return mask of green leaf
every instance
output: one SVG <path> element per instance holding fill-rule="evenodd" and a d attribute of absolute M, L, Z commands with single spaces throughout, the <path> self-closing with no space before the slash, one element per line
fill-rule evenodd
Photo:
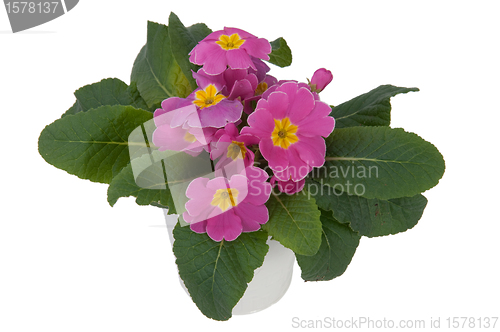
<path fill-rule="evenodd" d="M 112 207 L 120 197 L 124 197 L 135 196 L 137 205 L 144 205 L 157 204 L 162 207 L 169 209 L 169 214 L 176 214 L 175 205 L 169 189 L 166 182 L 164 175 L 163 163 L 159 162 L 151 164 L 149 155 L 146 155 L 133 161 L 140 160 L 149 164 L 145 172 L 149 173 L 146 175 L 143 174 L 141 179 L 135 180 L 131 163 L 123 168 L 118 175 L 113 178 L 108 189 L 108 202 Z M 136 183 L 138 182 L 143 184 L 140 186 Z"/>
<path fill-rule="evenodd" d="M 291 65 L 292 61 L 292 56 L 291 51 L 286 42 L 282 37 L 270 42 L 273 51 L 269 55 L 270 59 L 268 61 L 271 63 L 276 65 L 280 67 L 286 67 Z"/>
<path fill-rule="evenodd" d="M 212 173 L 210 166 L 208 154 L 204 154 L 194 157 L 184 153 L 180 153 L 172 151 L 162 151 L 154 150 L 148 154 L 145 154 L 132 160 L 130 164 L 121 170 L 119 174 L 113 178 L 108 189 L 108 202 L 112 207 L 120 197 L 124 197 L 135 196 L 137 205 L 154 205 L 169 208 L 169 214 L 181 214 L 185 211 L 184 206 L 187 200 L 185 194 L 187 187 L 191 181 L 201 176 L 207 177 L 211 177 Z M 169 186 L 173 187 L 173 194 L 171 191 Z"/>
<path fill-rule="evenodd" d="M 325 211 L 321 210 L 322 234 L 322 240 L 321 245 L 317 253 L 312 256 L 305 256 L 296 254 L 297 261 L 302 271 L 301 278 L 307 281 L 323 281 L 333 279 L 343 274 L 350 263 L 359 243 L 361 236 L 352 230 L 346 225 L 340 223 L 332 217 L 331 211 Z"/>
<path fill-rule="evenodd" d="M 303 190 L 300 194 L 290 195 L 283 194 L 279 195 L 272 193 L 269 200 L 266 204 L 268 208 L 270 216 L 269 220 L 263 227 L 274 239 L 278 241 L 284 246 L 299 254 L 306 255 L 314 255 L 319 249 L 321 242 L 321 229 L 320 212 L 315 202 L 314 198 L 308 198 L 307 190 Z"/>
<path fill-rule="evenodd" d="M 213 241 L 206 233 L 200 234 L 191 231 L 189 227 L 181 227 L 178 223 L 173 232 L 175 240 L 173 248 L 180 275 L 193 300 L 205 316 L 217 320 L 228 320 L 231 316 L 232 309 L 243 295 L 254 274 L 254 270 L 262 265 L 269 247 L 266 243 L 268 236 L 266 232 L 262 231 L 243 233 L 236 239 L 230 242 L 223 240 L 219 242 Z"/>
<path fill-rule="evenodd" d="M 126 91 L 125 92 L 129 97 L 131 101 L 130 105 L 140 109 L 148 110 L 152 112 L 156 111 L 156 107 L 149 107 L 138 91 L 136 82 L 131 82 Z"/>
<path fill-rule="evenodd" d="M 387 127 L 350 127 L 352 128 L 335 129 L 331 135 L 326 139 L 326 152 L 325 165 L 313 171 L 312 176 L 317 179 L 323 179 L 323 183 L 335 188 L 340 191 L 368 198 L 388 199 L 414 196 L 435 186 L 443 175 L 445 168 L 443 157 L 435 147 L 415 134 L 406 132 L 401 128 L 394 129 Z"/>
<path fill-rule="evenodd" d="M 144 122 L 151 119 L 153 115 L 149 112 L 137 109 L 131 106 L 116 106 L 104 106 L 61 118 L 44 128 L 39 138 L 39 153 L 48 163 L 84 179 L 88 179 L 95 182 L 110 183 L 111 179 L 121 171 L 130 161 L 128 149 L 129 144 L 128 137 L 133 130 Z"/>
<path fill-rule="evenodd" d="M 195 90 L 197 86 L 196 82 L 192 76 L 192 71 L 197 71 L 200 67 L 193 64 L 189 61 L 189 54 L 193 48 L 197 45 L 200 37 L 203 36 L 202 39 L 212 31 L 203 24 L 199 24 L 190 28 L 186 28 L 175 14 L 171 13 L 169 17 L 169 23 L 168 30 L 172 53 L 177 63 L 190 84 L 191 90 Z"/>
<path fill-rule="evenodd" d="M 398 87 L 390 85 L 382 85 L 368 92 L 332 108 L 331 116 L 335 118 L 336 122 L 335 127 L 340 128 L 362 126 L 390 126 L 391 110 L 390 98 L 398 94 L 413 91 L 419 91 L 419 88 L 410 88 Z"/>
<path fill-rule="evenodd" d="M 160 104 L 165 99 L 172 97 L 186 97 L 191 93 L 192 89 L 188 78 L 184 73 L 172 53 L 171 44 L 168 27 L 164 25 L 148 21 L 147 42 L 138 55 L 134 63 L 131 75 L 131 81 L 136 82 L 138 90 L 143 97 L 149 107 Z"/>
<path fill-rule="evenodd" d="M 129 86 L 118 78 L 109 78 L 108 79 L 104 79 L 99 82 L 87 85 L 75 91 L 76 102 L 63 116 L 74 114 L 107 105 L 129 105 L 138 108 L 148 110 L 148 108 L 145 102 L 140 95 L 134 82 Z"/>
<path fill-rule="evenodd" d="M 386 200 L 378 199 L 368 199 L 360 196 L 352 195 L 336 190 L 329 186 L 324 186 L 307 178 L 307 189 L 316 200 L 317 204 L 321 209 L 333 211 L 333 215 L 340 223 L 348 223 L 350 227 L 361 235 L 369 237 L 381 236 L 403 232 L 414 227 L 418 222 L 422 215 L 427 203 L 427 199 L 423 195 L 419 194 L 412 197 L 405 197 Z"/>
<path fill-rule="evenodd" d="M 81 107 L 79 105 L 78 101 L 74 101 L 76 102 L 64 113 L 63 113 L 61 117 L 64 117 L 68 115 L 72 115 L 82 111 Z"/>
<path fill-rule="evenodd" d="M 199 42 L 209 35 L 212 31 L 211 29 L 207 27 L 204 23 L 203 23 L 192 24 L 194 25 L 187 27 L 188 32 L 189 31 L 196 42 L 197 43 Z"/>

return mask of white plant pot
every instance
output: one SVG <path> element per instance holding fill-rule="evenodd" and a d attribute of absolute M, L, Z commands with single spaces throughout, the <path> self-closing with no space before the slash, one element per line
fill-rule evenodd
<path fill-rule="evenodd" d="M 254 271 L 254 276 L 247 289 L 244 295 L 233 309 L 232 313 L 235 315 L 243 315 L 257 312 L 265 309 L 279 301 L 284 295 L 288 289 L 291 282 L 295 257 L 294 253 L 289 249 L 284 247 L 280 243 L 269 238 L 267 242 L 269 249 L 262 266 Z M 164 209 L 168 233 L 171 245 L 172 247 L 174 241 L 172 231 L 177 222 L 178 215 L 168 215 L 166 209 Z M 182 280 L 179 278 L 181 285 L 189 296 L 189 294 Z"/>

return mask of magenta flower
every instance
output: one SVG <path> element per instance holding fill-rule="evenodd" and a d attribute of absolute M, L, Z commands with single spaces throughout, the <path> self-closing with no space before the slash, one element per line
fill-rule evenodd
<path fill-rule="evenodd" d="M 221 94 L 216 84 L 210 84 L 192 92 L 186 99 L 182 99 L 182 105 L 189 104 L 193 104 L 197 106 L 196 108 L 190 108 L 176 114 L 171 123 L 172 127 L 185 126 L 201 128 L 209 127 L 220 128 L 229 123 L 233 123 L 239 121 L 241 117 L 243 106 L 240 101 L 227 99 L 227 96 Z"/>
<path fill-rule="evenodd" d="M 249 74 L 247 69 L 228 69 L 218 75 L 208 75 L 202 67 L 198 72 L 192 74 L 196 81 L 198 86 L 206 86 L 211 84 L 217 87 L 221 94 L 227 96 L 228 100 L 233 100 L 237 99 L 242 100 L 252 97 L 258 85 L 257 75 L 253 74 Z"/>
<path fill-rule="evenodd" d="M 333 77 L 332 73 L 324 68 L 319 68 L 321 69 L 316 70 L 311 79 L 309 83 L 312 92 L 320 93 L 318 92 L 320 92 L 332 81 Z"/>
<path fill-rule="evenodd" d="M 268 54 L 271 52 L 271 44 L 265 39 L 259 38 L 243 30 L 234 28 L 225 28 L 222 30 L 216 31 L 210 34 L 204 39 L 198 43 L 189 54 L 191 62 L 198 65 L 202 65 L 206 73 L 213 75 L 221 74 L 228 66 L 233 69 L 245 69 L 250 68 L 258 70 L 251 57 L 260 59 L 269 60 Z"/>
<path fill-rule="evenodd" d="M 271 179 L 270 183 L 273 187 L 277 183 L 279 191 L 282 192 L 290 195 L 299 192 L 304 188 L 305 184 L 305 179 L 300 180 L 296 182 L 290 179 L 291 180 L 286 181 L 282 181 L 277 178 L 274 175 Z"/>
<path fill-rule="evenodd" d="M 199 233 L 206 233 L 215 241 L 231 241 L 235 239 L 243 232 L 250 232 L 259 230 L 261 225 L 269 221 L 269 214 L 265 204 L 269 198 L 271 191 L 271 185 L 266 181 L 268 177 L 267 173 L 261 169 L 254 167 L 248 167 L 240 174 L 233 175 L 229 180 L 223 177 L 218 177 L 214 179 L 198 178 L 192 181 L 187 188 L 186 195 L 190 200 L 185 204 L 186 210 L 183 215 L 184 220 L 189 223 L 192 231 Z"/>
<path fill-rule="evenodd" d="M 260 138 L 259 148 L 262 155 L 268 162 L 276 177 L 282 181 L 292 180 L 296 182 L 303 179 L 315 167 L 320 167 L 324 164 L 326 149 L 325 142 L 323 138 L 329 136 L 333 130 L 335 122 L 333 118 L 329 116 L 331 109 L 327 104 L 315 99 L 308 87 L 301 87 L 299 83 L 287 82 L 279 86 L 265 99 L 260 99 L 254 112 L 247 119 L 249 126 L 242 129 L 241 134 L 251 134 Z"/>
<path fill-rule="evenodd" d="M 252 101 L 256 102 L 260 99 L 261 99 L 268 89 L 274 89 L 273 86 L 278 82 L 276 78 L 270 75 L 265 75 L 264 79 L 258 84 L 256 88 L 253 96 L 244 100 L 244 107 L 243 111 L 248 114 L 251 114 L 253 111 Z"/>
<path fill-rule="evenodd" d="M 216 165 L 216 168 L 231 167 L 231 169 L 226 170 L 227 173 L 232 174 L 239 173 L 242 169 L 253 165 L 255 156 L 253 152 L 248 147 L 251 145 L 258 144 L 260 138 L 247 134 L 240 135 L 235 124 L 228 124 L 225 128 L 217 131 L 212 142 L 211 157 L 213 161 L 220 158 Z"/>
<path fill-rule="evenodd" d="M 163 107 L 158 109 L 154 112 L 154 120 L 156 127 L 152 137 L 153 144 L 158 147 L 160 151 L 168 150 L 177 151 L 184 151 L 192 155 L 199 154 L 203 149 L 207 150 L 217 130 L 216 128 L 200 128 L 200 126 L 192 127 L 185 123 L 175 124 L 175 119 L 181 117 L 186 113 L 196 112 L 196 106 L 184 99 L 175 97 L 164 100 L 161 105 Z"/>

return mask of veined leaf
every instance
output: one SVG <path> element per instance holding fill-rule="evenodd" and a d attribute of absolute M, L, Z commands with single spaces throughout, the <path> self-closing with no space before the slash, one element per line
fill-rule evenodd
<path fill-rule="evenodd" d="M 119 79 L 115 78 L 108 78 L 96 83 L 85 86 L 75 91 L 76 102 L 63 116 L 87 111 L 90 109 L 97 108 L 101 106 L 124 105 L 129 105 L 136 108 L 148 110 L 148 108 L 145 102 L 137 90 L 135 82 L 132 82 L 130 86 Z"/>
<path fill-rule="evenodd" d="M 201 23 L 197 23 L 187 27 L 187 29 L 197 43 L 204 39 L 206 37 L 211 33 L 212 33 L 212 30 L 205 25 L 207 24 Z"/>
<path fill-rule="evenodd" d="M 189 227 L 181 227 L 178 223 L 173 232 L 175 240 L 173 248 L 180 275 L 193 300 L 205 316 L 217 320 L 228 320 L 231 316 L 232 309 L 243 295 L 254 274 L 254 270 L 262 265 L 269 247 L 266 243 L 268 236 L 266 232 L 262 231 L 243 233 L 236 239 L 230 242 L 223 240 L 219 242 L 213 241 L 206 233 L 200 234 L 191 231 Z"/>
<path fill-rule="evenodd" d="M 197 44 L 202 35 L 202 39 L 212 32 L 205 24 L 198 24 L 192 27 L 186 28 L 175 14 L 171 13 L 169 17 L 169 21 L 168 30 L 171 47 L 171 51 L 182 72 L 190 84 L 191 90 L 195 90 L 197 86 L 196 82 L 192 76 L 192 71 L 197 71 L 200 67 L 191 63 L 189 60 L 189 53 Z"/>
<path fill-rule="evenodd" d="M 335 188 L 340 191 L 368 198 L 389 199 L 403 197 L 412 197 L 435 186 L 443 175 L 445 168 L 443 157 L 435 147 L 415 134 L 406 132 L 401 128 L 394 129 L 387 127 L 350 127 L 352 128 L 335 129 L 331 135 L 326 139 L 326 152 L 325 165 L 321 168 L 314 170 L 312 176 L 317 179 L 323 179 L 323 183 Z"/>
<path fill-rule="evenodd" d="M 213 175 L 210 165 L 208 154 L 204 154 L 194 157 L 184 153 L 180 153 L 172 151 L 162 151 L 154 150 L 149 154 L 145 154 L 140 157 L 133 159 L 130 164 L 123 168 L 119 174 L 113 178 L 108 189 L 108 202 L 112 207 L 120 197 L 124 197 L 133 196 L 137 198 L 136 203 L 140 205 L 153 205 L 169 208 L 169 214 L 182 214 L 185 210 L 184 206 L 187 201 L 185 194 L 187 187 L 191 181 L 201 176 L 211 178 Z"/>
<path fill-rule="evenodd" d="M 307 281 L 321 281 L 334 279 L 344 273 L 351 261 L 359 244 L 361 236 L 355 232 L 346 225 L 340 223 L 332 217 L 331 211 L 327 211 L 321 210 L 322 234 L 322 240 L 321 245 L 317 253 L 312 256 L 305 256 L 296 254 L 297 261 L 302 271 L 301 278 Z"/>
<path fill-rule="evenodd" d="M 272 48 L 272 52 L 268 55 L 270 56 L 269 62 L 276 65 L 280 67 L 286 67 L 291 65 L 292 61 L 292 55 L 291 51 L 286 42 L 282 37 L 281 37 L 271 42 L 270 43 Z"/>
<path fill-rule="evenodd" d="M 45 127 L 39 138 L 39 153 L 48 163 L 84 179 L 88 179 L 95 182 L 110 183 L 111 179 L 121 171 L 130 161 L 128 149 L 128 144 L 143 144 L 141 143 L 128 142 L 128 136 L 134 129 L 153 117 L 152 113 L 129 106 L 104 106 L 84 112 L 66 116 Z"/>
<path fill-rule="evenodd" d="M 300 194 L 290 195 L 283 194 L 279 195 L 272 193 L 269 200 L 266 204 L 268 208 L 270 216 L 269 220 L 263 227 L 274 239 L 278 241 L 284 246 L 299 254 L 306 255 L 314 255 L 319 249 L 321 242 L 321 228 L 320 213 L 313 197 L 309 198 L 307 193 L 304 189 Z"/>
<path fill-rule="evenodd" d="M 191 93 L 192 89 L 188 79 L 182 70 L 172 53 L 171 44 L 168 27 L 164 25 L 148 21 L 147 41 L 146 45 L 142 48 L 134 63 L 131 75 L 131 81 L 137 82 L 137 88 L 149 107 L 160 104 L 165 99 L 172 97 L 186 97 Z"/>
<path fill-rule="evenodd" d="M 340 128 L 362 126 L 390 126 L 391 110 L 390 98 L 401 93 L 407 93 L 411 91 L 419 91 L 419 88 L 410 88 L 398 87 L 390 85 L 382 85 L 368 92 L 332 108 L 331 116 L 335 117 L 336 123 L 336 128 Z"/>
<path fill-rule="evenodd" d="M 386 200 L 378 199 L 369 199 L 355 195 L 348 195 L 347 193 L 336 190 L 329 186 L 307 179 L 307 188 L 311 195 L 315 198 L 318 205 L 321 209 L 333 211 L 333 217 L 341 223 L 347 223 L 355 231 L 364 236 L 371 237 L 381 236 L 403 232 L 414 227 L 418 222 L 422 215 L 427 203 L 427 199 L 423 195 L 419 194 L 412 197 L 405 197 Z"/>

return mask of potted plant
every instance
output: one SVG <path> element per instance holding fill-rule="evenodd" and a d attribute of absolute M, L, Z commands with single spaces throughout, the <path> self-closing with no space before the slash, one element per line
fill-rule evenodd
<path fill-rule="evenodd" d="M 39 137 L 39 152 L 47 162 L 81 178 L 109 184 L 108 201 L 112 207 L 120 197 L 135 196 L 137 204 L 164 208 L 168 215 L 179 216 L 172 225 L 173 248 L 180 277 L 193 300 L 204 315 L 215 320 L 227 320 L 254 278 L 255 271 L 262 267 L 271 247 L 296 260 L 306 281 L 331 280 L 343 274 L 350 262 L 362 236 L 373 237 L 399 233 L 415 227 L 428 201 L 421 193 L 435 186 L 444 173 L 444 158 L 433 145 L 415 134 L 390 126 L 390 97 L 419 89 L 383 85 L 340 105 L 332 106 L 320 99 L 321 91 L 333 80 L 331 72 L 323 68 L 317 69 L 307 82 L 277 79 L 269 74 L 270 69 L 266 62 L 282 67 L 291 65 L 291 50 L 282 37 L 271 42 L 235 27 L 212 31 L 204 23 L 185 27 L 173 12 L 166 25 L 148 22 L 147 41 L 134 62 L 129 85 L 113 77 L 82 87 L 75 92 L 76 102 L 62 116 L 44 129 Z M 280 298 L 289 285 L 291 269 L 275 282 L 282 288 L 268 304 L 240 311 L 250 312 L 264 308 Z"/>

